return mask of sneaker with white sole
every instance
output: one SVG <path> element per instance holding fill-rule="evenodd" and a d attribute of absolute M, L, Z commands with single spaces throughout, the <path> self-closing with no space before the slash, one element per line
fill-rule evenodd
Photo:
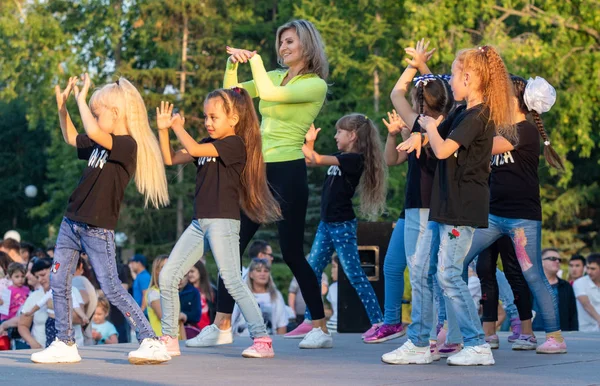
<path fill-rule="evenodd" d="M 433 360 L 430 350 L 430 346 L 420 347 L 415 346 L 409 339 L 399 348 L 391 352 L 382 355 L 381 359 L 384 363 L 393 364 L 430 364 Z"/>
<path fill-rule="evenodd" d="M 304 338 L 299 344 L 299 348 L 306 349 L 333 348 L 333 341 L 332 337 L 330 333 L 326 333 L 320 328 L 313 328 Z"/>
<path fill-rule="evenodd" d="M 69 345 L 60 340 L 57 339 L 49 345 L 46 349 L 32 354 L 31 357 L 31 361 L 35 363 L 45 364 L 64 363 L 76 363 L 81 361 L 81 357 L 78 353 L 77 345 L 73 343 L 74 344 Z"/>
<path fill-rule="evenodd" d="M 497 334 L 492 334 L 494 335 L 485 336 L 485 341 L 490 345 L 491 349 L 499 349 L 499 338 Z"/>
<path fill-rule="evenodd" d="M 155 364 L 159 364 L 170 360 L 171 358 L 164 343 L 160 340 L 156 338 L 146 338 L 141 343 L 138 349 L 129 353 L 128 358 L 129 362 L 136 365 Z"/>
<path fill-rule="evenodd" d="M 209 347 L 218 345 L 231 344 L 233 341 L 233 337 L 231 327 L 226 330 L 220 330 L 215 324 L 211 324 L 203 329 L 197 336 L 191 339 L 185 341 L 185 345 L 188 347 Z"/>
<path fill-rule="evenodd" d="M 167 349 L 168 354 L 172 357 L 181 355 L 181 353 L 178 339 L 167 335 L 164 335 L 160 337 L 160 339 L 164 344 Z"/>
<path fill-rule="evenodd" d="M 433 361 L 437 361 L 441 360 L 441 355 L 440 355 L 436 340 L 430 340 L 430 351 L 432 358 Z"/>
<path fill-rule="evenodd" d="M 272 347 L 272 339 L 267 336 L 259 338 L 255 338 L 252 346 L 246 349 L 242 352 L 242 356 L 246 358 L 274 358 L 274 351 Z"/>
<path fill-rule="evenodd" d="M 464 348 L 458 353 L 448 357 L 447 362 L 448 365 L 463 366 L 488 365 L 493 365 L 495 363 L 490 345 L 486 343 L 478 346 L 468 346 Z"/>
<path fill-rule="evenodd" d="M 525 335 L 521 334 L 518 339 L 515 340 L 512 345 L 512 350 L 536 350 L 537 346 L 537 340 L 535 336 L 531 335 Z"/>

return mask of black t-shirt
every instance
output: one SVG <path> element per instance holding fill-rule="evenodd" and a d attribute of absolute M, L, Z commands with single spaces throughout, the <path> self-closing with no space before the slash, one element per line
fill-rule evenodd
<path fill-rule="evenodd" d="M 92 141 L 86 134 L 79 134 L 76 139 L 76 145 L 79 159 L 88 160 L 88 165 L 84 170 L 78 185 L 70 197 L 65 215 L 69 219 L 97 227 L 114 230 L 117 224 L 121 203 L 124 197 L 125 189 L 135 172 L 136 166 L 137 144 L 131 136 L 117 136 L 111 135 L 113 140 L 112 150 L 108 150 Z"/>
<path fill-rule="evenodd" d="M 416 152 L 414 151 L 408 154 L 408 164 L 407 183 L 405 195 L 405 209 L 418 208 L 430 208 L 431 193 L 433 180 L 437 164 L 437 159 L 431 149 L 425 149 L 423 146 L 419 158 L 416 157 Z M 417 118 L 413 126 L 412 132 L 422 132 Z"/>
<path fill-rule="evenodd" d="M 321 220 L 327 222 L 342 222 L 352 220 L 356 217 L 353 209 L 352 198 L 359 183 L 364 167 L 364 158 L 362 154 L 356 153 L 336 153 L 332 155 L 338 159 L 340 166 L 330 166 L 327 172 L 327 177 L 324 182 L 322 191 L 321 206 Z"/>
<path fill-rule="evenodd" d="M 491 153 L 495 131 L 494 125 L 489 119 L 489 111 L 482 105 L 478 105 L 468 109 L 460 107 L 440 125 L 440 133 L 449 132 L 447 138 L 452 139 L 460 145 L 459 150 L 445 160 L 439 160 L 433 183 L 430 216 L 430 220 L 449 225 L 479 227 L 488 227 L 489 197 L 488 181 L 490 170 L 489 161 Z"/>
<path fill-rule="evenodd" d="M 509 218 L 534 220 L 541 221 L 542 219 L 538 173 L 540 146 L 540 139 L 538 131 L 535 125 L 527 121 L 522 121 L 517 126 L 519 141 L 514 150 L 492 157 L 490 183 L 490 213 L 499 216 Z"/>
<path fill-rule="evenodd" d="M 219 155 L 218 157 L 205 157 L 195 158 L 197 169 L 194 209 L 194 219 L 224 218 L 240 220 L 240 198 L 241 178 L 246 162 L 246 154 L 245 145 L 241 137 L 233 135 L 219 140 L 215 140 L 209 137 L 202 140 L 201 143 L 212 143 Z"/>

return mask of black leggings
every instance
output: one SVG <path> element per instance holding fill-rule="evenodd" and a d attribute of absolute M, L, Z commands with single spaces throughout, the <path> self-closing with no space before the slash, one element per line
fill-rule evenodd
<path fill-rule="evenodd" d="M 481 283 L 483 315 L 482 322 L 496 322 L 498 319 L 498 284 L 496 278 L 496 264 L 498 257 L 498 253 L 500 253 L 505 274 L 513 292 L 520 320 L 527 320 L 532 318 L 532 295 L 519 265 L 511 238 L 507 236 L 502 236 L 479 255 L 477 262 L 476 270 Z"/>
<path fill-rule="evenodd" d="M 283 219 L 277 223 L 279 238 L 279 243 L 284 260 L 297 280 L 307 306 L 314 320 L 325 318 L 321 295 L 320 280 L 317 279 L 313 270 L 305 257 L 303 249 L 305 221 L 308 201 L 308 186 L 305 159 L 291 161 L 272 163 L 266 163 L 267 179 L 273 194 L 281 206 Z M 240 236 L 240 259 L 247 246 L 261 225 L 255 223 L 242 213 Z M 226 314 L 232 314 L 235 302 L 227 291 L 222 281 L 219 279 L 217 299 L 217 311 Z"/>

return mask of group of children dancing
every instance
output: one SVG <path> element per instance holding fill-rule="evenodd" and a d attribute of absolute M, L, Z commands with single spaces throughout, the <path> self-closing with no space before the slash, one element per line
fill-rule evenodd
<path fill-rule="evenodd" d="M 228 59 L 223 88 L 210 92 L 204 102 L 204 123 L 209 136 L 198 142 L 185 130 L 185 119 L 165 101 L 157 109 L 158 140 L 150 128 L 147 111 L 139 91 L 123 77 L 96 90 L 87 104 L 90 79 L 85 73 L 81 90 L 74 76 L 63 90 L 55 88 L 63 138 L 88 164 L 68 203 L 56 245 L 51 279 L 56 319 L 57 339 L 47 348 L 30 356 L 35 363 L 64 363 L 82 360 L 74 343 L 70 285 L 80 250 L 86 250 L 104 294 L 127 318 L 140 340 L 140 348 L 128 354 L 133 364 L 162 363 L 180 354 L 178 282 L 202 256 L 206 238 L 220 274 L 216 320 L 185 345 L 201 347 L 232 343 L 231 316 L 235 302 L 246 320 L 253 344 L 241 354 L 250 358 L 273 358 L 274 351 L 257 302 L 241 277 L 241 256 L 260 224 L 277 222 L 282 256 L 296 278 L 307 305 L 305 322 L 284 337 L 302 339 L 298 347 L 310 349 L 333 347 L 333 338 L 327 329 L 318 279 L 336 251 L 341 265 L 361 299 L 373 326 L 363 336 L 365 343 L 377 343 L 405 335 L 401 320 L 404 271 L 408 265 L 412 290 L 412 322 L 408 328 L 408 340 L 399 348 L 382 356 L 383 362 L 395 364 L 429 363 L 440 358 L 440 348 L 429 339 L 437 336 L 434 315 L 446 315 L 448 332 L 445 344 L 456 346 L 447 362 L 454 365 L 489 365 L 495 363 L 487 337 L 495 332 L 484 331 L 464 278 L 468 263 L 504 234 L 511 237 L 522 272 L 539 303 L 547 334 L 546 342 L 536 347 L 529 314 L 523 309 L 519 346 L 545 353 L 567 352 L 557 321 L 557 300 L 543 273 L 541 263 L 541 214 L 537 171 L 541 133 L 551 166 L 563 166 L 552 150 L 539 115 L 550 108 L 553 89 L 543 81 L 511 77 L 496 49 L 487 46 L 459 51 L 450 77 L 431 75 L 426 63 L 434 53 L 422 39 L 414 48 L 406 48 L 408 65 L 390 95 L 395 109 L 384 122 L 389 131 L 384 147 L 374 122 L 364 114 L 348 114 L 336 121 L 335 136 L 338 152 L 323 156 L 313 149 L 320 130 L 312 125 L 323 105 L 327 91 L 328 64 L 320 34 L 310 21 L 297 20 L 281 25 L 276 34 L 277 57 L 283 69 L 267 72 L 258 52 L 227 47 Z M 116 270 L 114 232 L 126 187 L 132 176 L 147 205 L 159 208 L 169 204 L 164 165 L 195 163 L 197 170 L 193 221 L 178 240 L 159 276 L 162 336 L 158 338 L 140 308 L 120 284 Z M 376 219 L 386 207 L 387 167 L 408 162 L 405 209 L 394 230 L 385 261 L 385 306 L 382 314 L 377 298 L 361 267 L 356 238 L 357 221 L 351 200 L 358 193 L 361 216 Z M 306 166 L 329 166 L 322 190 L 321 218 L 308 261 L 302 250 L 308 194 Z M 70 93 L 74 93 L 86 134 L 77 133 L 65 106 Z M 236 69 L 249 62 L 253 80 L 239 84 Z M 171 147 L 170 129 L 183 147 L 176 151 Z M 251 101 L 258 96 L 261 123 Z M 409 88 L 418 70 L 421 74 L 409 96 Z M 492 154 L 500 155 L 497 162 L 490 164 Z"/>

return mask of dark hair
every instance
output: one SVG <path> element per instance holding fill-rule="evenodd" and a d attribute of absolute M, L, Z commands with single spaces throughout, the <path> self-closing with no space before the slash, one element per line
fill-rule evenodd
<path fill-rule="evenodd" d="M 540 135 L 544 143 L 544 157 L 549 165 L 559 170 L 565 170 L 562 160 L 551 145 L 542 120 L 537 111 L 528 109 L 524 99 L 524 95 L 527 83 L 525 79 L 511 74 L 511 79 L 513 86 L 515 96 L 518 101 L 519 110 L 526 115 L 531 114 Z"/>
<path fill-rule="evenodd" d="M 267 223 L 277 221 L 282 218 L 280 206 L 271 193 L 266 178 L 266 168 L 262 152 L 262 142 L 260 130 L 260 125 L 252 99 L 245 89 L 237 87 L 233 89 L 218 89 L 211 92 L 207 95 L 205 103 L 214 98 L 221 100 L 223 109 L 227 116 L 237 114 L 239 119 L 235 127 L 235 134 L 241 138 L 245 146 L 247 160 L 240 178 L 241 183 L 240 194 L 240 205 L 245 214 L 256 223 Z"/>
<path fill-rule="evenodd" d="M 49 256 L 46 252 L 46 251 L 40 248 L 39 248 L 34 251 L 34 256 L 39 259 L 42 258 L 49 258 Z"/>
<path fill-rule="evenodd" d="M 411 91 L 413 102 L 418 108 L 417 112 L 419 115 L 424 114 L 424 107 L 427 106 L 431 112 L 447 117 L 453 109 L 455 105 L 455 102 L 451 88 L 447 81 L 440 77 L 436 76 L 435 78 L 424 81 L 420 81 L 417 86 Z"/>
<path fill-rule="evenodd" d="M 11 238 L 5 238 L 2 243 L 2 247 L 7 250 L 14 250 L 18 252 L 20 251 L 20 243 L 17 241 Z"/>
<path fill-rule="evenodd" d="M 9 277 L 10 277 L 16 272 L 20 272 L 24 275 L 26 275 L 27 271 L 26 267 L 22 264 L 14 262 L 8 266 L 8 270 L 7 272 Z"/>
<path fill-rule="evenodd" d="M 573 261 L 577 261 L 577 260 L 581 261 L 584 266 L 586 265 L 586 260 L 583 256 L 578 254 L 574 254 L 570 259 L 569 262 Z"/>
<path fill-rule="evenodd" d="M 52 265 L 52 260 L 46 258 L 42 258 L 33 263 L 31 270 L 31 273 L 34 275 L 40 271 L 47 269 L 50 269 Z"/>
<path fill-rule="evenodd" d="M 44 250 L 47 251 L 51 251 L 49 250 L 54 251 L 55 249 L 55 245 L 50 245 Z"/>
<path fill-rule="evenodd" d="M 340 118 L 336 123 L 336 129 L 344 130 L 355 133 L 356 139 L 353 146 L 353 151 L 362 155 L 364 159 L 364 170 L 360 177 L 358 188 L 358 193 L 360 201 L 360 212 L 363 216 L 373 220 L 383 213 L 386 204 L 387 184 L 387 166 L 384 159 L 383 146 L 378 130 L 373 121 L 363 114 L 351 113 Z"/>
<path fill-rule="evenodd" d="M 263 240 L 255 240 L 251 245 L 249 249 L 249 255 L 250 259 L 258 257 L 259 253 L 264 253 L 266 249 L 269 245 L 270 244 Z"/>
<path fill-rule="evenodd" d="M 600 253 L 591 253 L 587 258 L 587 265 L 589 265 L 592 263 L 594 263 L 600 266 Z"/>
<path fill-rule="evenodd" d="M 20 245 L 20 249 L 24 249 L 27 250 L 30 256 L 32 255 L 35 249 L 34 245 L 30 243 L 26 242 L 21 242 Z"/>
<path fill-rule="evenodd" d="M 555 252 L 559 254 L 560 256 L 560 251 L 558 249 L 554 248 L 546 248 L 541 251 L 541 256 L 542 256 L 548 252 Z"/>
<path fill-rule="evenodd" d="M 334 253 L 332 256 L 332 262 L 334 262 L 339 265 L 339 258 L 337 254 L 338 253 Z"/>
<path fill-rule="evenodd" d="M 9 255 L 4 252 L 0 251 L 0 270 L 1 268 L 4 273 L 4 274 L 8 274 L 8 268 L 9 266 L 12 262 L 12 260 Z"/>
<path fill-rule="evenodd" d="M 213 292 L 209 277 L 208 272 L 203 262 L 200 260 L 193 266 L 198 270 L 199 274 L 200 287 L 199 289 L 202 294 L 207 298 L 207 300 L 211 302 L 214 301 L 214 292 Z"/>
<path fill-rule="evenodd" d="M 96 278 L 96 276 L 92 268 L 86 260 L 85 258 L 81 257 L 81 253 L 79 259 L 77 266 L 77 268 L 83 268 L 83 274 L 81 275 L 88 279 L 93 286 L 97 289 L 99 289 L 100 288 Z"/>

